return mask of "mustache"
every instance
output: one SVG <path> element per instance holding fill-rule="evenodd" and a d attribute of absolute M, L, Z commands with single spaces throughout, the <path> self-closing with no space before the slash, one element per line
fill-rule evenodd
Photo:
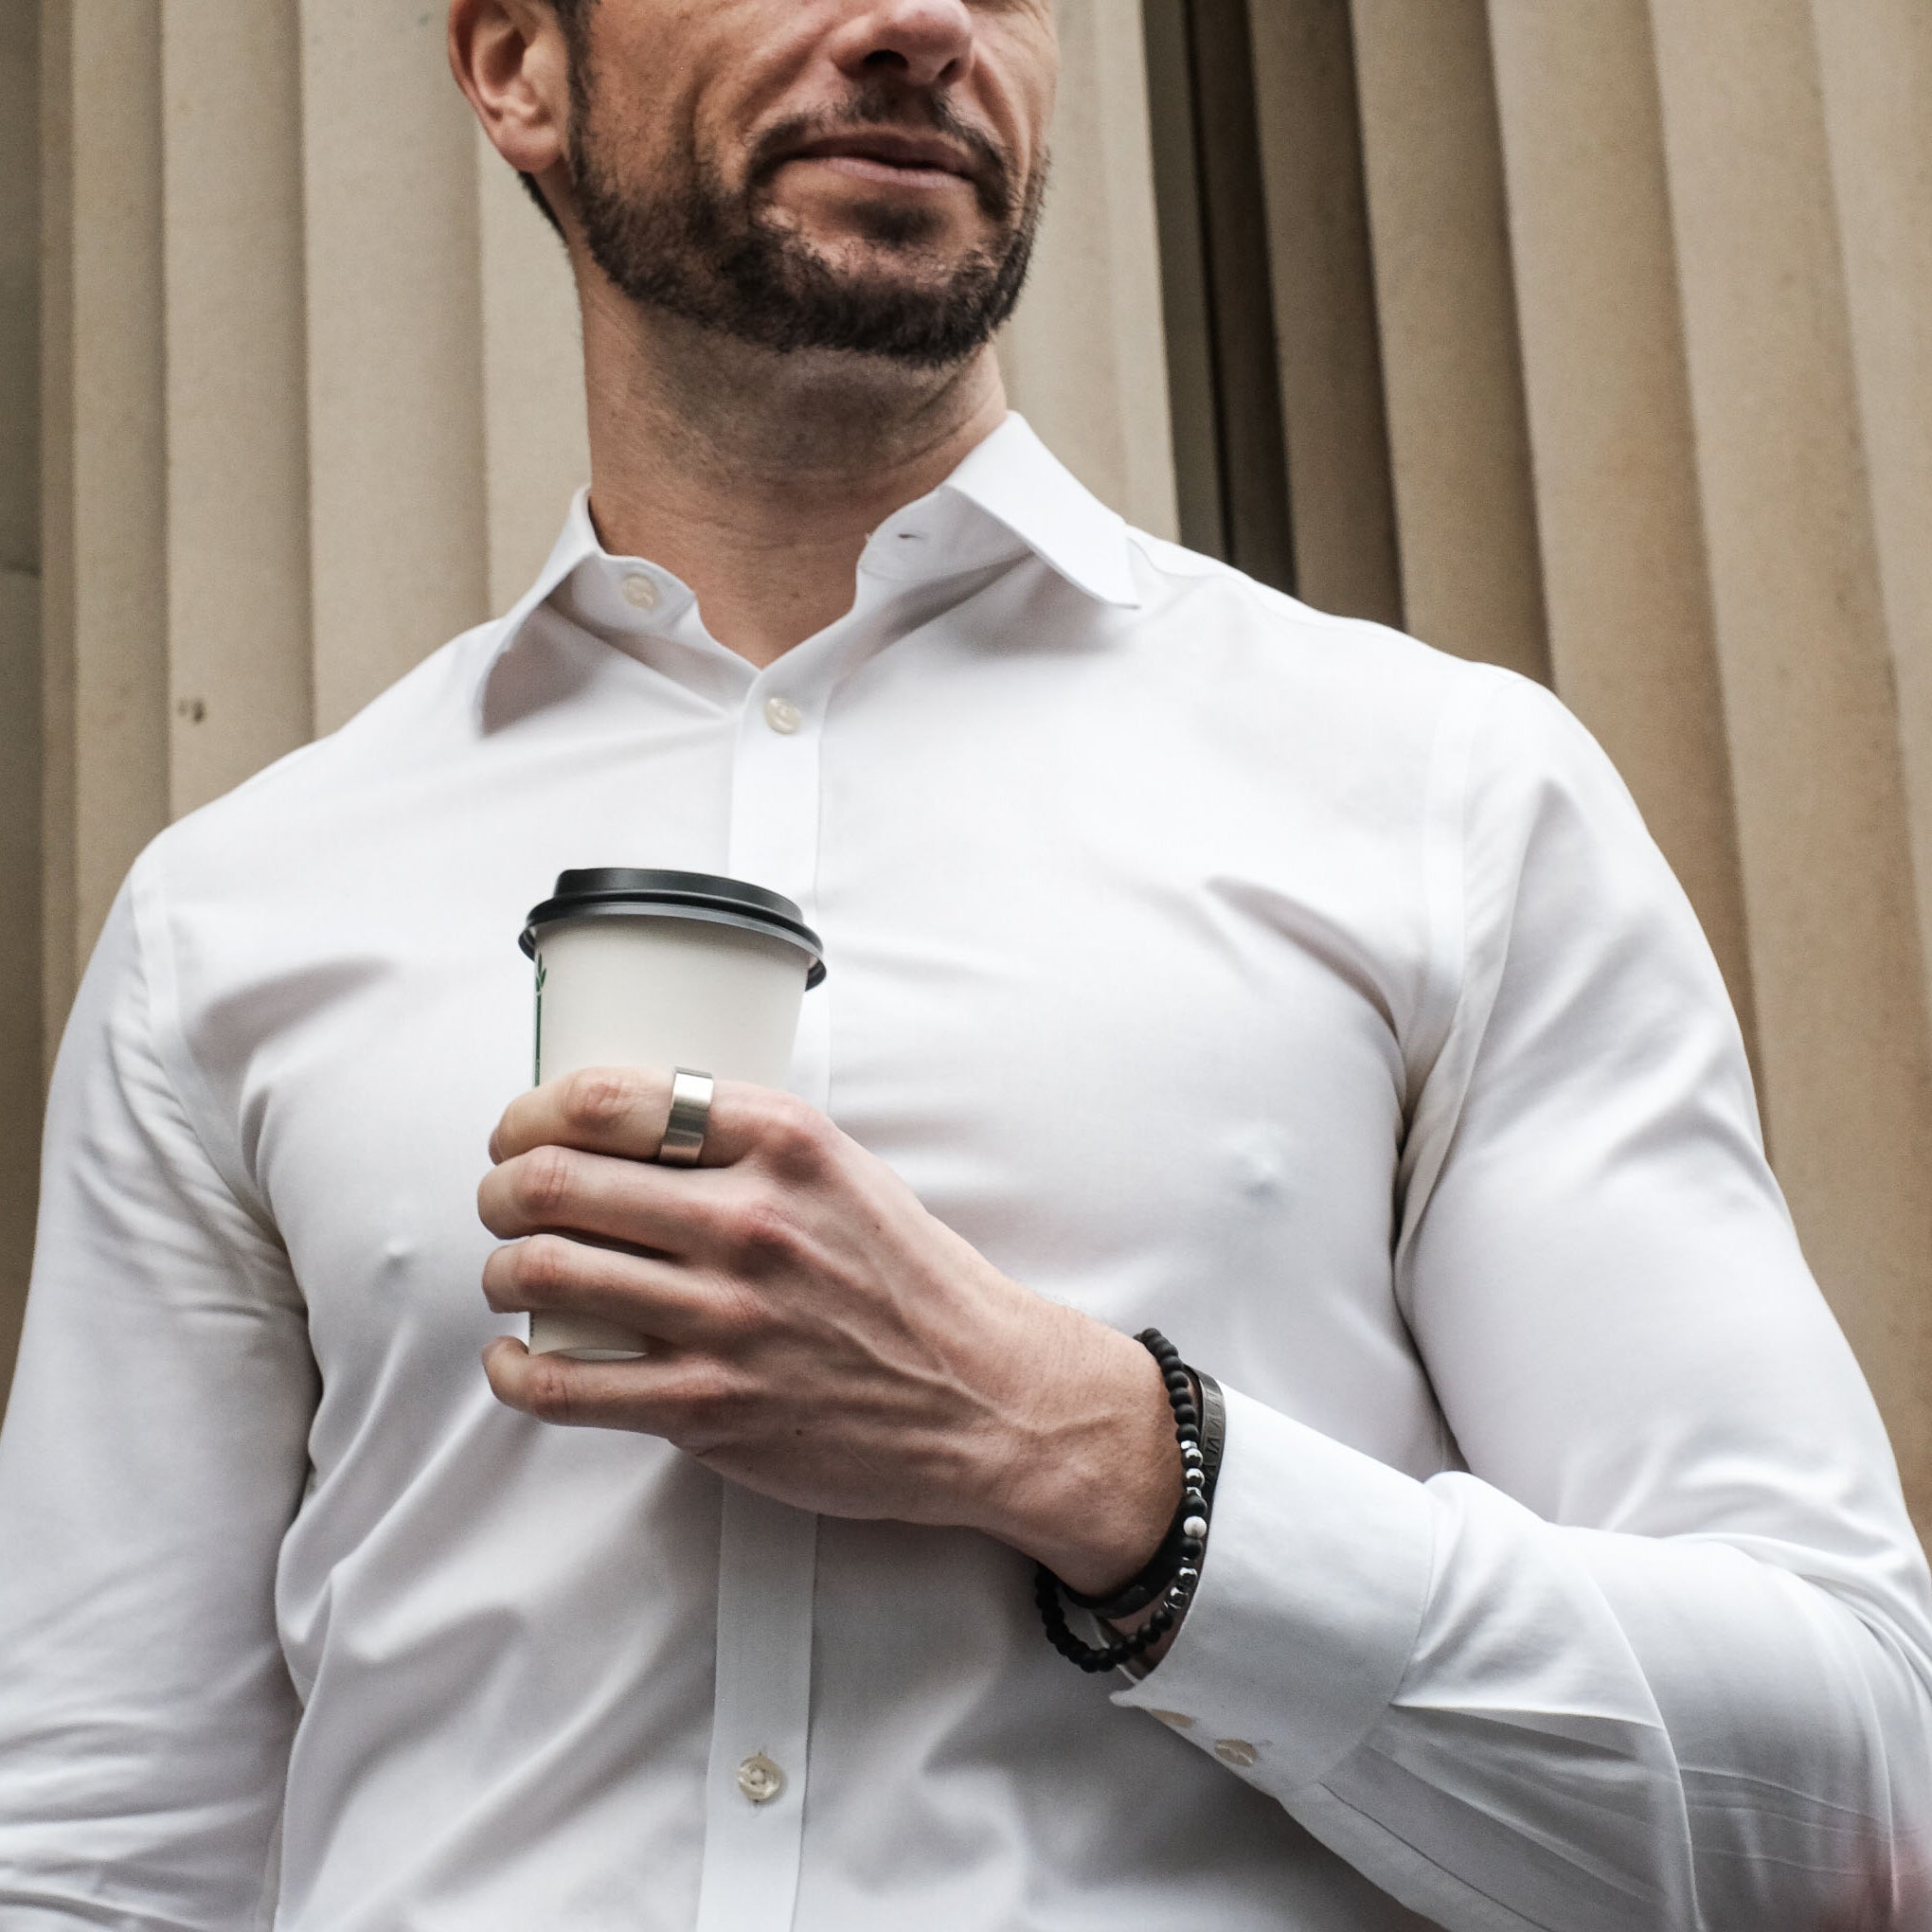
<path fill-rule="evenodd" d="M 937 134 L 952 142 L 970 159 L 972 182 L 984 213 L 996 220 L 1011 222 L 1020 203 L 1012 156 L 982 128 L 968 120 L 943 94 L 928 91 L 914 92 L 901 83 L 860 87 L 842 107 L 792 116 L 767 129 L 754 144 L 746 179 L 751 194 L 762 189 L 798 148 L 829 137 L 888 131 Z"/>

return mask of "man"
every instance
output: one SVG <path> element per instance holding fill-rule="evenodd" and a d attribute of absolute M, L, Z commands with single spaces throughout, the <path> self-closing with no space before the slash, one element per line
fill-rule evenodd
<path fill-rule="evenodd" d="M 981 1928 L 1798 1927 L 1924 1923 L 1932 1693 L 1927 1581 L 1870 1400 L 1804 1268 L 1761 1153 L 1739 1036 L 1694 921 L 1600 753 L 1532 687 L 1299 606 L 1118 524 L 1006 415 L 988 340 L 1018 292 L 1044 181 L 1055 49 L 1045 0 L 453 0 L 452 62 L 490 137 L 555 211 L 581 289 L 594 477 L 537 585 L 505 619 L 456 640 L 349 725 L 165 834 L 136 865 L 84 983 L 55 1080 L 38 1275 L 0 1467 L 0 1925 L 27 1928 Z M 797 898 L 827 943 L 787 1096 L 719 1082 L 697 1169 L 661 1167 L 670 1069 L 519 1088 L 529 1040 L 521 919 L 563 868 L 611 863 L 729 872 Z M 1096 1680 L 1053 1654 L 1033 1605 L 1035 1565 L 1098 1599 L 1162 1562 L 1184 1462 L 1147 1325 L 1225 1387 L 1225 1440 L 1196 1588 L 1137 1669 Z M 533 1359 L 515 1337 L 529 1308 L 603 1314 L 652 1338 L 633 1362 Z"/>

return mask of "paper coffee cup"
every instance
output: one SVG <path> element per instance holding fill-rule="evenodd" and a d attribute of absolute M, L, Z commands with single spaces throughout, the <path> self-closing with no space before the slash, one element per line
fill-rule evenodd
<path fill-rule="evenodd" d="M 803 993 L 825 977 L 821 944 L 792 900 L 745 882 L 712 875 L 663 870 L 599 868 L 564 871 L 552 897 L 532 909 L 520 941 L 536 965 L 536 1082 L 591 1066 L 679 1067 L 778 1088 L 788 1077 Z M 597 1317 L 540 1312 L 530 1315 L 530 1350 L 589 1360 L 628 1359 L 644 1352 L 640 1336 Z"/>

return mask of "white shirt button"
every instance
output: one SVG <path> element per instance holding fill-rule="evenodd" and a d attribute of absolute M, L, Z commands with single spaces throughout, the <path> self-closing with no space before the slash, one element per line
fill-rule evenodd
<path fill-rule="evenodd" d="M 634 572 L 626 575 L 622 581 L 622 594 L 626 601 L 635 609 L 648 612 L 655 608 L 660 599 L 658 587 L 652 578 L 642 573 Z"/>
<path fill-rule="evenodd" d="M 1195 1721 L 1192 1716 L 1176 1710 L 1150 1708 L 1149 1714 L 1165 1725 L 1177 1730 L 1190 1729 Z"/>
<path fill-rule="evenodd" d="M 773 731 L 786 736 L 798 731 L 804 717 L 797 706 L 782 696 L 774 696 L 766 700 L 763 709 L 766 723 Z"/>
<path fill-rule="evenodd" d="M 1240 1739 L 1222 1739 L 1214 1744 L 1214 1755 L 1225 1764 L 1238 1768 L 1247 1768 L 1257 1762 L 1260 1753 L 1252 1744 Z"/>
<path fill-rule="evenodd" d="M 753 1804 L 762 1805 L 778 1797 L 784 1789 L 785 1778 L 779 1766 L 761 1752 L 743 1759 L 736 1770 L 736 1781 L 742 1795 Z"/>

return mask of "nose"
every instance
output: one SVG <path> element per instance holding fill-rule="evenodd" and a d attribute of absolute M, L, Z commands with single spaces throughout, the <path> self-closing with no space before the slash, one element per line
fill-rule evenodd
<path fill-rule="evenodd" d="M 918 87 L 953 86 L 964 80 L 975 56 L 975 14 L 965 0 L 874 0 L 874 4 L 858 7 L 835 33 L 832 54 L 843 72 L 854 80 L 872 80 L 887 73 Z"/>

